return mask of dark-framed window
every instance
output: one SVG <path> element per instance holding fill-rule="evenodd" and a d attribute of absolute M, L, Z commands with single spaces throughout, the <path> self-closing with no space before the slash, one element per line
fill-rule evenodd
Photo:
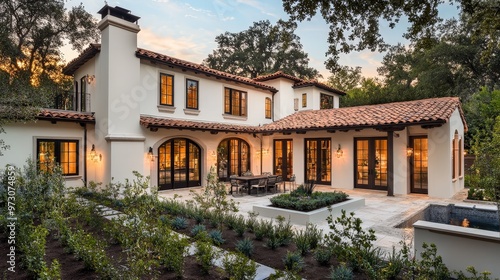
<path fill-rule="evenodd" d="M 271 109 L 271 98 L 267 97 L 266 96 L 265 103 L 265 118 L 270 119 L 271 119 L 272 110 Z"/>
<path fill-rule="evenodd" d="M 241 175 L 245 172 L 250 170 L 250 157 L 251 159 L 250 150 L 250 146 L 245 140 L 237 138 L 228 138 L 221 141 L 218 146 L 217 151 L 217 161 L 218 173 L 219 179 L 223 180 L 227 180 L 231 175 Z"/>
<path fill-rule="evenodd" d="M 79 175 L 79 140 L 45 139 L 37 139 L 37 157 L 39 170 L 50 172 L 52 171 L 55 165 L 60 165 L 63 175 Z"/>
<path fill-rule="evenodd" d="M 160 76 L 160 104 L 163 105 L 173 106 L 174 104 L 174 76 L 172 75 L 161 73 Z"/>
<path fill-rule="evenodd" d="M 329 95 L 321 93 L 320 98 L 320 109 L 330 109 L 334 108 L 334 97 L 331 95 Z"/>
<path fill-rule="evenodd" d="M 463 155 L 462 140 L 460 136 L 459 135 L 458 131 L 455 131 L 453 140 L 452 141 L 452 179 L 455 180 L 462 177 L 463 176 L 462 171 Z"/>
<path fill-rule="evenodd" d="M 186 108 L 191 109 L 198 109 L 198 81 L 189 79 L 186 79 Z"/>
<path fill-rule="evenodd" d="M 225 88 L 224 95 L 224 113 L 233 115 L 238 116 L 247 116 L 247 94 L 246 92 L 230 88 Z"/>
<path fill-rule="evenodd" d="M 303 109 L 305 107 L 307 107 L 307 93 L 303 93 L 302 96 L 302 105 Z"/>
<path fill-rule="evenodd" d="M 332 153 L 331 146 L 331 138 L 321 138 L 307 139 L 306 137 L 305 142 L 304 150 L 305 168 L 305 181 L 313 181 L 320 184 L 331 184 L 331 171 L 332 167 L 331 162 L 331 157 Z"/>

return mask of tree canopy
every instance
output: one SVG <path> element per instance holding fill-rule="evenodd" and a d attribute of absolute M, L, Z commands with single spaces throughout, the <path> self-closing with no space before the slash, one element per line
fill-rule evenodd
<path fill-rule="evenodd" d="M 65 1 L 61 0 L 34 1 L 30 0 L 0 0 L 0 23 L 1 27 L 0 32 L 0 70 L 7 72 L 13 78 L 26 80 L 37 86 L 43 79 L 59 82 L 61 78 L 60 71 L 62 63 L 60 48 L 65 44 L 69 43 L 75 49 L 80 51 L 84 46 L 98 38 L 96 23 L 91 14 L 87 13 L 82 4 L 68 11 L 64 6 Z"/>
<path fill-rule="evenodd" d="M 331 70 L 338 70 L 340 66 L 338 62 L 341 53 L 348 53 L 354 51 L 368 50 L 381 52 L 387 50 L 389 46 L 380 33 L 381 29 L 394 28 L 405 17 L 409 25 L 403 37 L 425 48 L 431 43 L 438 24 L 442 21 L 439 15 L 438 6 L 446 2 L 442 0 L 402 1 L 368 0 L 364 1 L 344 0 L 337 1 L 315 0 L 283 0 L 283 6 L 286 12 L 290 15 L 292 20 L 298 21 L 309 20 L 319 12 L 330 27 L 328 41 L 330 45 L 327 53 L 329 57 L 326 63 L 327 68 Z M 491 58 L 493 48 L 498 48 L 500 25 L 498 18 L 500 11 L 500 3 L 496 0 L 451 0 L 449 4 L 457 4 L 463 17 L 467 17 L 469 22 L 475 26 L 472 39 L 490 37 L 487 48 L 482 53 L 484 59 Z"/>
<path fill-rule="evenodd" d="M 315 69 L 308 66 L 309 60 L 308 56 L 302 49 L 299 37 L 293 33 L 297 27 L 296 23 L 280 20 L 273 26 L 268 20 L 256 22 L 247 30 L 241 32 L 235 33 L 226 32 L 216 37 L 217 47 L 203 62 L 208 67 L 245 77 L 254 78 L 260 75 L 273 73 L 281 70 L 285 73 L 301 78 L 307 79 L 319 77 L 319 72 Z"/>

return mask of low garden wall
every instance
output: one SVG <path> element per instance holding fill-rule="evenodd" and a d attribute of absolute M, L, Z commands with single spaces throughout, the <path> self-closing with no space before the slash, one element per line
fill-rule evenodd
<path fill-rule="evenodd" d="M 259 216 L 271 218 L 275 218 L 280 215 L 286 218 L 286 219 L 290 219 L 291 223 L 302 225 L 307 225 L 308 223 L 312 223 L 325 222 L 327 217 L 331 214 L 327 207 L 307 212 L 303 212 L 299 211 L 280 208 L 271 206 L 253 205 L 253 212 L 259 213 Z M 341 215 L 341 210 L 344 210 L 349 213 L 365 205 L 365 198 L 349 198 L 348 200 L 335 204 L 331 206 L 331 212 L 334 217 Z"/>
<path fill-rule="evenodd" d="M 476 270 L 480 272 L 487 271 L 491 272 L 491 279 L 500 278 L 500 269 L 498 255 L 500 251 L 500 232 L 490 231 L 456 226 L 424 221 L 418 221 L 413 224 L 414 230 L 414 247 L 416 250 L 415 254 L 418 258 L 420 255 L 419 249 L 421 249 L 424 242 L 428 244 L 434 243 L 437 248 L 437 254 L 441 256 L 445 265 L 451 270 L 464 271 L 469 266 L 474 266 Z"/>

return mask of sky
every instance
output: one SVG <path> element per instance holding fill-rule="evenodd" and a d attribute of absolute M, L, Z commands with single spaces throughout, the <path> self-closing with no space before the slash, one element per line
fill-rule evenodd
<path fill-rule="evenodd" d="M 118 6 L 130 10 L 132 14 L 141 17 L 138 22 L 141 30 L 138 34 L 138 47 L 146 49 L 195 63 L 201 63 L 216 48 L 215 37 L 226 32 L 236 33 L 246 30 L 255 22 L 268 19 L 273 25 L 280 19 L 288 20 L 289 16 L 284 11 L 281 0 L 194 0 L 188 1 L 166 0 L 68 0 L 64 3 L 67 8 L 83 4 L 86 11 L 94 15 L 97 21 L 101 18 L 97 13 L 106 3 L 110 6 Z M 300 37 L 303 50 L 310 57 L 309 66 L 318 70 L 326 80 L 331 74 L 324 65 L 328 48 L 327 40 L 329 27 L 320 15 L 316 15 L 311 21 L 299 22 L 295 33 Z M 367 50 L 360 52 L 353 52 L 349 54 L 342 54 L 339 63 L 353 67 L 360 66 L 364 77 L 377 77 L 377 67 L 381 66 L 383 54 Z M 401 37 L 407 27 L 403 24 L 393 29 L 381 27 L 381 33 L 386 41 L 391 44 L 408 43 Z M 79 55 L 68 46 L 63 49 L 64 59 L 68 62 Z M 456 13 L 456 8 L 447 5 L 445 12 L 451 14 Z"/>

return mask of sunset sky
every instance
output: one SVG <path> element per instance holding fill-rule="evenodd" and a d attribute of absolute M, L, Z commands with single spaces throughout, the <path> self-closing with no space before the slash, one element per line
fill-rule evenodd
<path fill-rule="evenodd" d="M 248 29 L 255 22 L 268 19 L 273 25 L 280 19 L 288 20 L 288 16 L 283 9 L 281 0 L 212 0 L 185 1 L 169 0 L 108 0 L 107 4 L 111 6 L 118 6 L 131 10 L 132 14 L 141 17 L 139 23 L 141 30 L 138 35 L 138 47 L 147 49 L 200 64 L 216 47 L 215 37 L 225 32 L 238 32 Z M 322 75 L 325 80 L 331 73 L 324 67 L 325 53 L 328 48 L 327 39 L 329 27 L 321 17 L 318 15 L 311 20 L 298 23 L 296 33 L 301 39 L 304 51 L 310 56 L 310 66 L 316 68 Z M 367 77 L 373 77 L 377 75 L 376 68 L 381 65 L 383 54 L 369 51 L 364 51 L 341 55 L 340 65 L 361 66 L 363 75 Z M 89 0 L 68 0 L 65 4 L 67 8 L 83 3 L 85 9 L 99 20 L 97 12 L 104 6 L 105 1 Z M 406 43 L 402 35 L 407 27 L 403 24 L 395 28 L 382 30 L 382 34 L 388 43 L 395 44 L 399 42 Z M 79 55 L 68 47 L 64 47 L 64 57 L 67 62 Z M 450 15 L 456 14 L 456 7 L 445 5 L 442 10 L 445 14 Z"/>

